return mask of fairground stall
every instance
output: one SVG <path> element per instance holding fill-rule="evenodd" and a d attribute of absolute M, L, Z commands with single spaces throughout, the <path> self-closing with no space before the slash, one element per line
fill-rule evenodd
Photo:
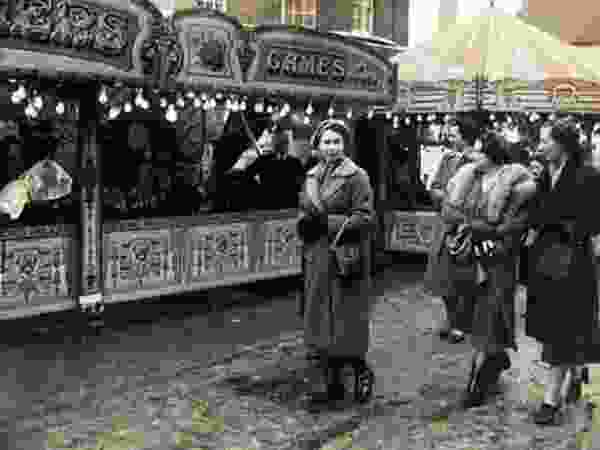
<path fill-rule="evenodd" d="M 75 182 L 72 194 L 60 200 L 27 207 L 19 218 L 0 230 L 0 319 L 7 319 L 69 309 L 101 299 L 103 279 L 101 269 L 101 233 L 98 150 L 96 145 L 98 109 L 96 100 L 100 82 L 127 83 L 131 86 L 151 85 L 160 62 L 154 51 L 161 16 L 159 11 L 147 0 L 63 0 L 3 1 L 0 10 L 0 103 L 0 144 L 2 148 L 2 186 L 19 177 L 37 161 L 48 159 L 55 161 L 69 173 Z"/>
<path fill-rule="evenodd" d="M 348 121 L 355 128 L 359 148 L 363 146 L 371 159 L 376 158 L 380 143 L 374 122 L 369 122 L 375 107 L 394 104 L 396 76 L 392 65 L 369 49 L 338 36 L 289 27 L 261 27 L 250 30 L 242 28 L 237 20 L 212 11 L 196 10 L 178 13 L 168 21 L 168 30 L 162 38 L 160 79 L 161 83 L 159 118 L 154 110 L 140 108 L 146 98 L 119 97 L 118 87 L 106 91 L 108 117 L 97 137 L 103 162 L 103 285 L 102 294 L 104 302 L 117 302 L 299 274 L 300 270 L 300 250 L 295 228 L 297 197 L 283 203 L 277 188 L 265 193 L 254 176 L 232 176 L 233 170 L 255 145 L 271 118 L 284 124 L 290 145 L 287 153 L 305 163 L 310 157 L 308 139 L 318 121 L 327 117 L 338 117 Z"/>
<path fill-rule="evenodd" d="M 398 68 L 398 108 L 404 112 L 398 120 L 396 145 L 391 146 L 388 181 L 388 211 L 386 215 L 386 246 L 387 250 L 427 253 L 435 232 L 441 224 L 427 192 L 428 181 L 444 151 L 448 150 L 447 136 L 451 119 L 469 116 L 480 130 L 491 126 L 500 130 L 514 142 L 526 147 L 534 148 L 541 123 L 552 116 L 570 114 L 580 119 L 582 135 L 591 136 L 600 102 L 598 81 L 600 73 L 575 50 L 547 34 L 491 6 L 479 16 L 461 18 L 447 31 L 436 34 L 431 42 L 410 50 L 395 58 Z"/>

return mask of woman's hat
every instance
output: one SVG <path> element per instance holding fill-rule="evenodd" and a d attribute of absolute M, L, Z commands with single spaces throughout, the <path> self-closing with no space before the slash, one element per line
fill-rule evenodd
<path fill-rule="evenodd" d="M 351 142 L 351 138 L 352 134 L 349 127 L 344 121 L 337 119 L 328 119 L 321 122 L 317 127 L 310 140 L 310 145 L 314 148 L 318 148 L 319 143 L 324 132 L 328 130 L 334 131 L 338 133 L 343 137 L 344 141 L 345 147 L 349 146 Z"/>

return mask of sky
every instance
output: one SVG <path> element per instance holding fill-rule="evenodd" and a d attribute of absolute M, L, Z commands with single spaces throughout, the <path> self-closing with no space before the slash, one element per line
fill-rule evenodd
<path fill-rule="evenodd" d="M 427 41 L 437 27 L 437 13 L 441 0 L 410 0 L 409 14 L 410 18 L 409 29 L 409 46 L 411 47 Z M 458 0 L 458 15 L 468 16 L 477 14 L 489 6 L 490 0 Z M 523 4 L 523 0 L 495 0 L 495 6 L 511 14 L 516 14 L 521 8 Z"/>

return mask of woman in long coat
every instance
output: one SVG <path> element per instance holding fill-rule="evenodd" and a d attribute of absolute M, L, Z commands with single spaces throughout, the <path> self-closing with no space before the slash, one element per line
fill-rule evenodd
<path fill-rule="evenodd" d="M 318 127 L 311 141 L 312 146 L 320 150 L 323 160 L 308 172 L 300 203 L 301 215 L 298 225 L 299 234 L 303 242 L 303 258 L 304 282 L 301 308 L 303 315 L 306 345 L 317 353 L 326 372 L 328 388 L 326 393 L 313 393 L 313 400 L 338 400 L 345 396 L 341 373 L 344 365 L 350 363 L 355 369 L 356 378 L 355 395 L 358 400 L 366 399 L 372 391 L 373 375 L 364 358 L 369 348 L 370 326 L 370 313 L 373 301 L 371 289 L 371 257 L 370 236 L 374 222 L 373 193 L 367 173 L 344 154 L 349 148 L 351 134 L 344 122 L 337 120 L 327 120 Z M 344 222 L 346 222 L 342 242 L 360 242 L 361 272 L 349 279 L 338 277 L 336 270 L 336 262 L 330 251 L 330 245 Z"/>
<path fill-rule="evenodd" d="M 526 323 L 526 334 L 543 343 L 542 360 L 550 365 L 544 401 L 533 417 L 537 424 L 544 425 L 555 423 L 555 416 L 561 405 L 560 393 L 567 371 L 573 374 L 569 397 L 577 400 L 584 372 L 582 365 L 590 361 L 593 331 L 597 327 L 598 313 L 597 281 L 591 240 L 591 236 L 600 232 L 600 221 L 595 210 L 585 199 L 600 188 L 598 174 L 595 169 L 583 165 L 578 131 L 574 124 L 563 119 L 550 126 L 543 127 L 541 131 L 541 148 L 547 160 L 552 185 L 532 215 L 531 224 L 537 235 L 530 252 Z M 573 255 L 565 277 L 551 277 L 539 272 L 541 258 L 545 251 L 558 242 L 572 247 Z"/>
<path fill-rule="evenodd" d="M 492 134 L 485 141 L 478 161 L 463 166 L 449 183 L 447 196 L 442 209 L 442 217 L 448 226 L 450 238 L 470 237 L 473 246 L 468 259 L 463 262 L 456 258 L 451 258 L 450 275 L 454 289 L 462 299 L 461 324 L 472 324 L 464 329 L 470 334 L 474 352 L 471 373 L 463 404 L 468 407 L 481 405 L 492 391 L 501 372 L 510 367 L 510 360 L 505 350 L 509 348 L 517 350 L 514 331 L 514 299 L 516 284 L 516 267 L 521 235 L 526 229 L 526 203 L 535 195 L 536 185 L 526 167 L 511 163 L 508 144 L 502 136 Z M 443 251 L 450 255 L 453 246 L 450 241 Z"/>

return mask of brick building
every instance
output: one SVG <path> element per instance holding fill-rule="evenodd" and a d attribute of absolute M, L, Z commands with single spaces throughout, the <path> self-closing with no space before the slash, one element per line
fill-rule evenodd
<path fill-rule="evenodd" d="M 187 9 L 191 7 L 208 7 L 238 18 L 243 24 L 250 25 L 281 24 L 295 24 L 322 31 L 334 31 L 350 33 L 359 36 L 374 36 L 395 43 L 400 46 L 408 46 L 409 0 L 173 0 L 174 4 L 170 9 Z M 170 0 L 157 0 L 157 2 L 167 4 Z"/>
<path fill-rule="evenodd" d="M 535 26 L 558 37 L 565 42 L 580 46 L 600 46 L 600 28 L 598 24 L 600 20 L 600 3 L 596 0 L 581 0 L 571 3 L 560 0 L 524 0 L 524 8 L 520 15 L 525 20 Z"/>

